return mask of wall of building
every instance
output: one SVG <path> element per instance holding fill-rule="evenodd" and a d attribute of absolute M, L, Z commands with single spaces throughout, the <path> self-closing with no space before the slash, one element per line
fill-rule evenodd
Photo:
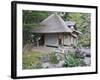
<path fill-rule="evenodd" d="M 70 46 L 71 44 L 71 35 L 66 33 L 65 35 L 64 33 L 64 45 Z"/>
<path fill-rule="evenodd" d="M 45 34 L 45 45 L 50 46 L 58 46 L 58 35 L 56 34 L 51 34 L 53 33 L 49 34 Z"/>
<path fill-rule="evenodd" d="M 71 46 L 72 45 L 76 45 L 77 43 L 77 38 L 74 37 L 70 34 L 64 34 L 64 45 Z"/>

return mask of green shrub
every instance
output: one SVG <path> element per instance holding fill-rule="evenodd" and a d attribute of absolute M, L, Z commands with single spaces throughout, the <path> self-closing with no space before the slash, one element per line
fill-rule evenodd
<path fill-rule="evenodd" d="M 82 59 L 78 58 L 77 57 L 75 54 L 76 53 L 69 53 L 69 54 L 65 56 L 65 62 L 64 66 L 66 67 L 70 67 L 83 66 L 85 65 L 85 63 Z"/>
<path fill-rule="evenodd" d="M 57 60 L 57 55 L 56 57 L 55 53 L 51 53 L 50 55 L 49 53 L 50 61 L 51 63 L 56 64 L 60 61 Z"/>

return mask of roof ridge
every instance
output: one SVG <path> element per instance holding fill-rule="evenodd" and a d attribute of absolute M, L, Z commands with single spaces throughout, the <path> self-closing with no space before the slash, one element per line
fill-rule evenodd
<path fill-rule="evenodd" d="M 49 19 L 53 16 L 55 15 L 53 14 L 52 14 L 46 18 L 41 22 L 39 23 L 41 24 L 48 20 Z"/>
<path fill-rule="evenodd" d="M 61 23 L 65 29 L 66 32 L 68 28 L 69 29 L 71 33 L 73 31 L 67 26 L 66 26 L 65 22 L 60 16 L 56 14 L 57 18 L 61 21 Z"/>

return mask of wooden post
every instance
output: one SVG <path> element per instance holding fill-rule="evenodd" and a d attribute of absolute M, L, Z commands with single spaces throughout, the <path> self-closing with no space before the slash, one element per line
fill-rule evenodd
<path fill-rule="evenodd" d="M 37 48 L 39 45 L 39 41 L 37 39 Z"/>

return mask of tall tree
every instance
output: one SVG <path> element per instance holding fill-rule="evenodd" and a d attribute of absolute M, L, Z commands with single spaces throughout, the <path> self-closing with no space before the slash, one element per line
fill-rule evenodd
<path fill-rule="evenodd" d="M 24 10 L 23 11 L 23 45 L 28 44 L 26 43 L 31 43 L 32 40 L 35 36 L 35 39 L 37 35 L 38 36 L 37 34 L 33 34 L 31 30 L 35 27 L 41 26 L 39 24 L 39 23 L 46 18 L 49 14 L 49 12 L 38 11 Z"/>

